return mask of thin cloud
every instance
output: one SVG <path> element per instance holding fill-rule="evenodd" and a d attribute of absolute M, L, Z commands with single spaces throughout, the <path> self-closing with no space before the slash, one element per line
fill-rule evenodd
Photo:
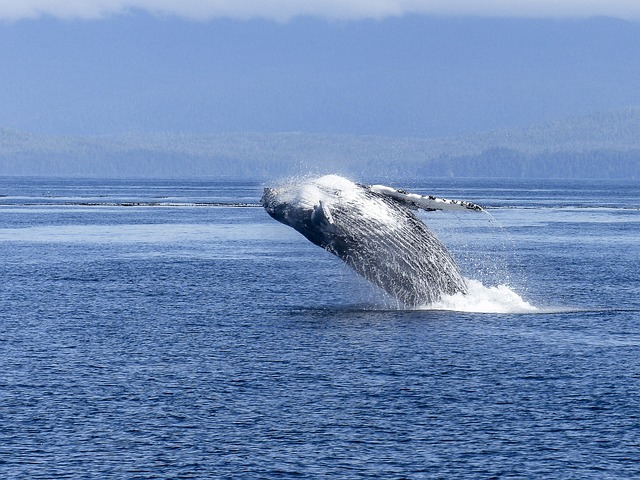
<path fill-rule="evenodd" d="M 338 20 L 380 19 L 392 16 L 411 14 L 552 18 L 580 18 L 596 16 L 606 16 L 632 20 L 640 20 L 640 2 L 636 0 L 536 0 L 423 0 L 62 0 L 0 0 L 0 19 L 15 20 L 48 16 L 65 19 L 96 19 L 142 11 L 161 16 L 174 16 L 203 21 L 219 18 L 245 19 L 262 18 L 278 21 L 286 21 L 299 16 L 312 16 Z"/>

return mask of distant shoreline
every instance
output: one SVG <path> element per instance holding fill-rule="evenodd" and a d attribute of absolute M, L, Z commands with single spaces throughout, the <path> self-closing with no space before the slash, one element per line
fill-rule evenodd
<path fill-rule="evenodd" d="M 293 133 L 160 134 L 136 134 L 105 136 L 55 136 L 31 134 L 0 128 L 0 175 L 70 176 L 81 177 L 152 177 L 163 178 L 208 177 L 224 179 L 264 179 L 313 173 L 332 172 L 361 177 L 425 178 L 444 177 L 489 178 L 575 178 L 640 179 L 640 108 L 634 107 L 582 117 L 571 118 L 525 129 L 512 129 L 455 137 L 435 139 L 327 134 Z"/>

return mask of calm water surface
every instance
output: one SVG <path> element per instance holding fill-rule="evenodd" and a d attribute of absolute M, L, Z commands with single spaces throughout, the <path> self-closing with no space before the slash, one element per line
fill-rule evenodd
<path fill-rule="evenodd" d="M 0 479 L 296 478 L 640 478 L 640 183 L 442 180 L 402 186 L 418 192 L 469 200 L 488 206 L 489 215 L 426 213 L 423 218 L 451 248 L 469 278 L 480 280 L 488 290 L 503 283 L 539 309 L 531 314 L 460 312 L 449 310 L 402 311 L 346 269 L 336 257 L 322 251 L 257 207 L 262 184 L 200 181 L 116 181 L 0 178 L 0 469 Z"/>

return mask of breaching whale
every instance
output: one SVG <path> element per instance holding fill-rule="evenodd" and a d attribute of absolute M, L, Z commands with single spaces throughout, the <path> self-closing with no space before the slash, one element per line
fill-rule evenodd
<path fill-rule="evenodd" d="M 438 300 L 445 294 L 466 293 L 467 287 L 458 267 L 449 252 L 412 210 L 419 208 L 429 211 L 438 210 L 464 210 L 481 211 L 482 208 L 470 202 L 450 200 L 410 193 L 382 185 L 362 185 L 336 175 L 327 175 L 274 188 L 265 188 L 261 203 L 271 217 L 295 229 L 313 243 L 336 255 L 359 274 L 388 293 L 407 307 L 428 305 Z"/>

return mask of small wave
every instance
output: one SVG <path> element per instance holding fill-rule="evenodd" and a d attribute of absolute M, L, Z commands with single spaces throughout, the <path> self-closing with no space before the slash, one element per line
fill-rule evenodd
<path fill-rule="evenodd" d="M 440 300 L 430 305 L 426 308 L 430 309 L 480 313 L 536 313 L 540 311 L 539 309 L 528 302 L 506 285 L 490 286 L 485 286 L 479 281 L 471 279 L 467 279 L 468 290 L 466 294 L 458 293 L 451 295 L 446 295 Z"/>

